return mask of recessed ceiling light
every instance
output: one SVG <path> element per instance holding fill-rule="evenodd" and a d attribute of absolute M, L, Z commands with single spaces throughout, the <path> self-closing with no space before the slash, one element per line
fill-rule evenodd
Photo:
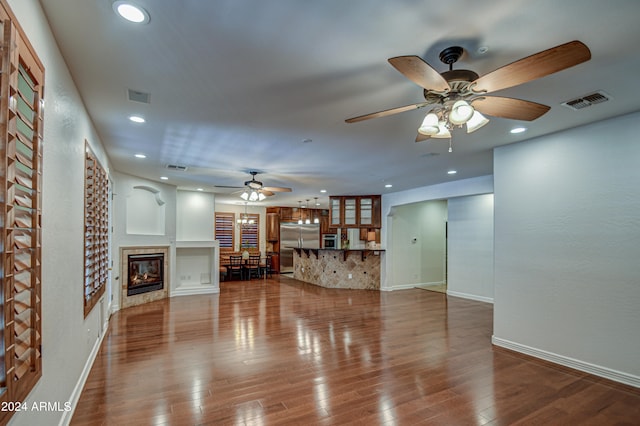
<path fill-rule="evenodd" d="M 146 120 L 141 116 L 135 115 L 131 115 L 129 118 L 130 121 L 137 123 L 145 123 Z"/>
<path fill-rule="evenodd" d="M 163 180 L 168 180 L 169 178 L 165 176 L 161 176 L 160 179 Z"/>
<path fill-rule="evenodd" d="M 390 188 L 394 186 L 391 184 L 385 184 L 385 188 Z"/>
<path fill-rule="evenodd" d="M 131 22 L 136 23 L 140 23 L 144 24 L 148 23 L 150 19 L 149 15 L 146 10 L 141 7 L 134 4 L 129 1 L 122 1 L 120 0 L 113 3 L 113 8 L 115 12 L 123 18 Z"/>
<path fill-rule="evenodd" d="M 146 158 L 146 155 L 144 154 L 139 153 L 134 155 L 136 156 L 134 157 L 139 158 Z"/>
<path fill-rule="evenodd" d="M 526 128 L 522 127 L 518 127 L 516 128 L 512 128 L 514 129 L 510 130 L 510 133 L 515 134 L 521 133 L 526 131 Z"/>
<path fill-rule="evenodd" d="M 321 193 L 325 193 L 328 191 L 325 189 L 320 190 Z"/>
<path fill-rule="evenodd" d="M 203 191 L 203 188 L 197 188 L 197 191 Z"/>
<path fill-rule="evenodd" d="M 455 170 L 450 170 L 447 172 L 449 175 L 453 175 L 457 173 L 457 171 Z"/>

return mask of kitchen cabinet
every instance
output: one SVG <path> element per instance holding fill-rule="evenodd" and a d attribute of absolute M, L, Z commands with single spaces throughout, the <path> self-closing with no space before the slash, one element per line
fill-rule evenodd
<path fill-rule="evenodd" d="M 371 197 L 363 197 L 358 200 L 359 202 L 359 224 L 362 226 L 371 226 L 373 217 L 372 218 L 373 208 L 373 202 Z"/>
<path fill-rule="evenodd" d="M 360 228 L 359 240 L 368 242 L 372 241 L 378 243 L 380 243 L 380 229 L 378 228 Z M 369 240 L 369 235 L 370 231 L 375 233 L 375 237 L 373 240 Z"/>
<path fill-rule="evenodd" d="M 342 203 L 342 199 L 339 197 L 330 197 L 330 224 L 331 228 L 336 228 L 342 226 L 342 207 L 341 209 Z"/>
<path fill-rule="evenodd" d="M 269 253 L 271 256 L 271 270 L 275 273 L 280 273 L 280 258 L 279 253 Z"/>
<path fill-rule="evenodd" d="M 275 242 L 279 240 L 279 217 L 278 213 L 267 213 L 266 218 L 267 216 L 266 229 L 266 240 L 269 242 Z"/>
<path fill-rule="evenodd" d="M 334 232 L 330 232 L 330 220 L 328 210 L 323 210 L 321 211 L 320 220 L 320 234 L 322 235 L 332 233 L 336 233 Z"/>
<path fill-rule="evenodd" d="M 381 228 L 381 199 L 380 195 L 370 195 L 368 196 L 338 196 L 330 197 L 330 218 L 329 222 L 331 228 Z"/>
<path fill-rule="evenodd" d="M 288 222 L 293 221 L 294 219 L 294 209 L 290 207 L 280 207 L 280 212 L 279 216 L 281 221 Z M 297 216 L 297 211 L 296 214 Z"/>
<path fill-rule="evenodd" d="M 343 207 L 343 222 L 342 222 L 345 227 L 350 227 L 358 225 L 358 214 L 357 210 L 358 204 L 356 198 L 343 198 L 342 203 Z"/>

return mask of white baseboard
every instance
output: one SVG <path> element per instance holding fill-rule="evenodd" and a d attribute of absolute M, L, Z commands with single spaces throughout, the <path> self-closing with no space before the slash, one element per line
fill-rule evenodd
<path fill-rule="evenodd" d="M 432 286 L 443 285 L 446 283 L 443 281 L 440 281 L 436 282 L 431 282 L 419 283 L 413 284 L 414 287 L 423 286 Z"/>
<path fill-rule="evenodd" d="M 181 287 L 174 289 L 171 293 L 170 297 L 183 296 L 193 295 L 212 294 L 219 293 L 221 289 L 210 286 L 200 286 L 198 287 Z"/>
<path fill-rule="evenodd" d="M 561 365 L 614 381 L 635 387 L 640 388 L 640 377 L 626 373 L 611 369 L 561 355 L 531 347 L 507 340 L 492 336 L 492 343 L 495 345 Z"/>
<path fill-rule="evenodd" d="M 390 287 L 382 288 L 380 289 L 383 291 L 391 291 L 400 290 L 411 289 L 415 288 L 417 284 L 402 284 L 400 285 L 395 285 Z"/>
<path fill-rule="evenodd" d="M 493 299 L 488 297 L 471 294 L 466 293 L 447 290 L 447 295 L 450 296 L 468 299 L 487 303 L 493 304 L 494 300 Z"/>
<path fill-rule="evenodd" d="M 107 333 L 105 328 L 101 333 L 100 337 L 96 340 L 83 369 L 78 381 L 75 386 L 69 399 L 72 409 L 63 413 L 59 423 L 60 426 L 64 426 L 69 425 L 76 408 L 79 399 L 89 374 L 91 370 L 100 348 L 103 340 Z"/>

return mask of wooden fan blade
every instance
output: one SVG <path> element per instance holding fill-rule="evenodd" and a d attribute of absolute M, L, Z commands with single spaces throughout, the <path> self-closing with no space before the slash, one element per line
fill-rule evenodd
<path fill-rule="evenodd" d="M 240 189 L 245 187 L 243 186 L 234 186 L 218 185 L 214 185 L 215 188 L 219 188 L 236 189 Z"/>
<path fill-rule="evenodd" d="M 554 73 L 568 68 L 577 65 L 590 59 L 591 55 L 590 51 L 586 45 L 579 41 L 572 41 L 540 52 L 511 63 L 489 73 L 481 77 L 476 80 L 473 89 L 477 91 L 482 91 L 491 92 L 519 85 Z"/>
<path fill-rule="evenodd" d="M 427 135 L 424 135 L 418 132 L 415 141 L 416 143 L 424 141 L 430 139 L 431 137 Z"/>
<path fill-rule="evenodd" d="M 374 118 L 383 117 L 400 113 L 421 108 L 422 108 L 430 104 L 426 102 L 420 102 L 422 103 L 413 104 L 404 106 L 381 111 L 351 118 L 345 120 L 346 123 L 353 123 L 370 119 Z"/>
<path fill-rule="evenodd" d="M 550 108 L 549 106 L 529 101 L 512 98 L 488 96 L 472 101 L 472 106 L 480 112 L 480 113 L 503 118 L 527 121 L 535 120 L 547 112 Z"/>
<path fill-rule="evenodd" d="M 263 190 L 265 189 L 261 190 L 261 193 L 265 195 L 266 196 L 271 196 L 275 195 L 275 193 L 271 191 L 267 190 Z"/>
<path fill-rule="evenodd" d="M 283 187 L 263 187 L 262 189 L 263 193 L 264 191 L 275 192 L 292 192 L 292 190 L 291 188 Z"/>
<path fill-rule="evenodd" d="M 443 91 L 451 89 L 448 82 L 433 68 L 420 57 L 414 55 L 410 56 L 401 56 L 388 59 L 388 62 L 401 73 L 416 84 L 428 90 Z"/>

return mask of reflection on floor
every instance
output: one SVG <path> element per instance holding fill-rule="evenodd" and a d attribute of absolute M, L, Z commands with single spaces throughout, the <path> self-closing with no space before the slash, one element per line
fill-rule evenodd
<path fill-rule="evenodd" d="M 416 289 L 387 292 L 323 288 L 274 274 L 272 279 L 221 282 L 219 294 L 174 297 L 117 311 L 110 319 L 109 327 L 80 397 L 70 425 L 403 425 L 620 424 L 637 424 L 640 417 L 640 392 L 590 375 L 495 347 L 491 344 L 493 305 Z"/>

